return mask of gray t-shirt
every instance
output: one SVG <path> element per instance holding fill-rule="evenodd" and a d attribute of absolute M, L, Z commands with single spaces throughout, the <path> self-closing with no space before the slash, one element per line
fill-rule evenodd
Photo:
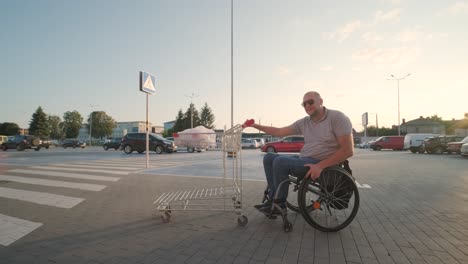
<path fill-rule="evenodd" d="M 326 159 L 337 151 L 339 145 L 337 138 L 344 135 L 348 135 L 352 134 L 352 125 L 348 117 L 341 112 L 336 110 L 326 109 L 325 107 L 325 115 L 320 121 L 315 122 L 308 116 L 296 121 L 289 126 L 293 128 L 295 134 L 304 135 L 305 144 L 301 151 L 300 156 L 303 157 L 309 157 L 321 160 Z"/>

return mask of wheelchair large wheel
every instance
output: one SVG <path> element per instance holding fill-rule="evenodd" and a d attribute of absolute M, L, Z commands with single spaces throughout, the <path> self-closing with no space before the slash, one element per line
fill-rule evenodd
<path fill-rule="evenodd" d="M 309 178 L 301 181 L 298 198 L 299 203 L 299 207 L 304 218 L 310 225 L 319 230 L 325 232 L 335 232 L 344 228 L 350 224 L 358 212 L 359 206 L 359 192 L 352 176 L 340 167 L 335 166 L 324 169 L 318 179 L 314 181 Z"/>

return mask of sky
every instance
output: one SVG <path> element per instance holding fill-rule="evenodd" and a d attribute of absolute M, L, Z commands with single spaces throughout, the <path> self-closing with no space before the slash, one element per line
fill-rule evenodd
<path fill-rule="evenodd" d="M 199 111 L 206 102 L 215 116 L 215 126 L 220 129 L 231 126 L 231 107 L 234 126 L 251 117 L 263 125 L 286 126 L 306 115 L 300 104 L 305 91 L 316 91 L 321 94 L 326 107 L 344 112 L 358 131 L 363 130 L 362 115 L 369 112 L 369 124 L 389 127 L 398 123 L 398 114 L 407 121 L 424 116 L 437 115 L 445 120 L 462 119 L 468 111 L 468 30 L 468 0 L 439 1 L 371 0 L 365 1 L 233 0 L 232 77 L 233 105 L 231 105 L 231 0 L 96 1 L 0 0 L 0 122 L 14 122 L 23 127 L 28 127 L 33 113 L 40 105 L 47 114 L 61 116 L 67 111 L 78 111 L 86 119 L 92 111 L 104 111 L 119 122 L 146 120 L 146 94 L 139 90 L 138 72 L 143 71 L 156 75 L 156 93 L 149 96 L 149 121 L 155 126 L 174 120 L 179 110 L 186 111 L 191 101 Z M 397 82 L 390 75 L 401 78 L 406 77 Z"/>

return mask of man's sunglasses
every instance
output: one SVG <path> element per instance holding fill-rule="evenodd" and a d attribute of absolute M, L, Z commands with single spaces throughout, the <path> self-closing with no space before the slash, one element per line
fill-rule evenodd
<path fill-rule="evenodd" d="M 303 107 L 306 107 L 306 105 L 314 105 L 315 101 L 312 99 L 305 101 L 301 104 Z"/>

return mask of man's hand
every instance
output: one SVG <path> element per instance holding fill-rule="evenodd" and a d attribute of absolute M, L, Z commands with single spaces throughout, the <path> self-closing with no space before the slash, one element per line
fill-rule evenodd
<path fill-rule="evenodd" d="M 317 164 L 307 164 L 303 165 L 310 168 L 309 169 L 305 176 L 305 178 L 309 178 L 310 177 L 314 180 L 318 179 L 319 178 L 322 171 L 322 167 L 321 169 Z"/>
<path fill-rule="evenodd" d="M 246 120 L 242 126 L 242 128 L 248 127 L 252 126 L 255 122 L 255 120 L 253 119 L 249 119 L 247 120 Z"/>

